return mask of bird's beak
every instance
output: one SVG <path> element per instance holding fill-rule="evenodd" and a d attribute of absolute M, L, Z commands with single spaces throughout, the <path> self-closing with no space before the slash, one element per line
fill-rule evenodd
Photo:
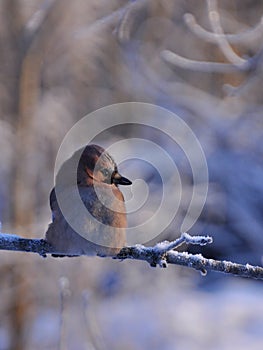
<path fill-rule="evenodd" d="M 130 185 L 133 183 L 130 180 L 122 176 L 118 173 L 115 173 L 113 176 L 112 180 L 114 184 L 119 185 Z"/>

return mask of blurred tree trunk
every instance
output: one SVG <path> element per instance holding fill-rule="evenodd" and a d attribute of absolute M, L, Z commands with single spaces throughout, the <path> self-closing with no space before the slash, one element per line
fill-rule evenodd
<path fill-rule="evenodd" d="M 15 232 L 21 233 L 25 236 L 33 235 L 32 228 L 35 218 L 35 207 L 36 209 L 35 197 L 31 188 L 36 189 L 36 180 L 37 172 L 35 159 L 35 155 L 36 144 L 34 128 L 34 112 L 37 105 L 39 92 L 40 62 L 39 53 L 29 50 L 22 59 L 19 83 L 18 102 L 18 117 L 16 131 L 17 139 L 16 137 L 15 173 L 13 192 L 14 204 L 13 208 L 14 212 L 14 222 Z M 28 288 L 30 288 L 26 266 L 20 264 L 14 269 L 13 278 L 14 285 L 13 302 L 13 325 L 12 348 L 18 350 L 25 349 L 24 331 L 25 323 L 25 318 L 28 306 L 25 298 L 29 293 Z"/>
<path fill-rule="evenodd" d="M 11 98 L 8 105 L 5 106 L 7 116 L 11 117 L 11 122 L 15 130 L 16 138 L 16 144 L 14 145 L 15 159 L 12 178 L 10 182 L 10 210 L 14 231 L 25 236 L 32 234 L 32 228 L 35 218 L 35 210 L 36 206 L 35 199 L 33 195 L 36 184 L 37 169 L 36 168 L 36 151 L 37 147 L 34 129 L 34 115 L 37 105 L 39 97 L 41 62 L 41 50 L 39 50 L 39 44 L 34 46 L 34 33 L 29 39 L 25 35 L 25 23 L 22 23 L 22 19 L 21 10 L 23 5 L 17 0 L 4 0 L 2 4 L 3 13 L 6 17 L 6 36 L 4 43 L 8 42 L 9 50 L 7 50 L 6 57 L 11 77 L 8 88 L 8 94 Z M 12 293 L 10 297 L 11 322 L 10 349 L 15 350 L 21 350 L 26 349 L 26 341 L 24 331 L 26 323 L 26 316 L 28 307 L 29 307 L 26 296 L 30 295 L 30 283 L 26 274 L 28 274 L 27 267 L 23 264 L 14 264 L 10 271 L 10 279 L 12 286 Z"/>
<path fill-rule="evenodd" d="M 11 122 L 15 128 L 19 119 L 20 82 L 22 59 L 20 36 L 22 26 L 20 14 L 20 7 L 17 0 L 5 0 L 2 4 L 6 23 L 6 36 L 4 43 L 8 42 L 8 47 L 5 58 L 7 61 L 6 67 L 8 67 L 10 76 L 8 87 L 8 96 L 10 96 L 9 102 L 6 106 L 6 115 L 10 118 L 11 116 Z M 10 338 L 10 350 L 20 350 L 24 349 L 23 329 L 25 309 L 25 306 L 23 301 L 26 291 L 23 287 L 23 266 L 14 264 L 9 270 L 11 287 L 12 292 L 9 299 L 11 313 L 10 314 L 11 321 Z M 19 164 L 22 169 L 22 158 L 20 161 L 16 153 L 16 159 L 14 167 L 12 171 L 13 176 L 10 180 L 10 188 L 9 192 L 10 196 L 10 206 L 9 210 L 15 229 L 21 225 L 17 221 L 18 216 L 17 215 L 18 209 L 16 203 L 16 199 L 19 195 L 16 181 L 18 168 Z M 17 144 L 14 147 L 17 153 L 18 150 Z M 19 142 L 19 136 L 15 138 Z"/>

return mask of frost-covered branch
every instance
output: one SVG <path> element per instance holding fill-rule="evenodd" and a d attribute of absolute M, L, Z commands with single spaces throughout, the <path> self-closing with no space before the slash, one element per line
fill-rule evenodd
<path fill-rule="evenodd" d="M 215 35 L 216 41 L 221 50 L 221 51 L 227 60 L 236 66 L 242 68 L 247 65 L 247 61 L 236 54 L 230 45 L 224 33 L 223 29 L 221 25 L 221 21 L 219 13 L 218 8 L 217 0 L 207 0 L 208 16 L 210 23 L 210 24 Z"/>
<path fill-rule="evenodd" d="M 51 12 L 54 7 L 56 3 L 56 0 L 44 0 L 40 5 L 37 11 L 32 14 L 34 15 L 31 16 L 26 24 L 23 34 L 24 46 L 25 44 L 24 50 L 27 51 L 31 45 L 34 39 L 37 35 L 41 29 L 46 19 Z"/>
<path fill-rule="evenodd" d="M 208 73 L 231 73 L 238 72 L 243 69 L 246 71 L 248 67 L 244 66 L 240 67 L 235 65 L 231 63 L 225 63 L 205 61 L 199 61 L 186 58 L 173 52 L 169 50 L 163 50 L 160 54 L 162 59 L 168 63 L 175 66 L 179 67 L 183 69 L 191 70 Z"/>
<path fill-rule="evenodd" d="M 190 254 L 186 252 L 180 252 L 172 250 L 183 243 L 192 244 L 204 245 L 212 243 L 212 238 L 208 236 L 191 236 L 187 233 L 183 233 L 180 238 L 173 242 L 163 242 L 159 243 L 153 247 L 146 247 L 142 245 L 138 245 L 123 248 L 116 258 L 127 259 L 145 260 L 152 266 L 158 266 L 165 267 L 169 264 L 181 265 L 199 270 L 202 274 L 206 275 L 207 271 L 215 271 L 222 272 L 238 276 L 263 280 L 263 267 L 249 265 L 249 264 L 244 265 L 235 263 L 228 261 L 219 261 L 212 259 L 208 259 L 199 254 Z"/>
<path fill-rule="evenodd" d="M 192 236 L 184 232 L 179 238 L 172 242 L 166 241 L 161 242 L 152 247 L 147 247 L 139 244 L 132 246 L 123 248 L 118 255 L 113 258 L 122 260 L 127 259 L 144 260 L 154 267 L 159 266 L 163 268 L 170 264 L 181 265 L 199 270 L 202 274 L 206 274 L 207 271 L 215 271 L 222 272 L 238 276 L 263 280 L 263 267 L 249 265 L 249 264 L 244 265 L 235 263 L 228 261 L 219 261 L 205 258 L 200 254 L 190 254 L 186 252 L 180 252 L 173 250 L 184 243 L 196 245 L 204 245 L 212 243 L 212 238 L 209 236 Z M 37 253 L 45 258 L 47 254 L 54 254 L 57 256 L 61 255 L 65 256 L 65 252 L 62 253 L 54 250 L 52 246 L 48 242 L 43 239 L 31 239 L 23 238 L 15 235 L 0 233 L 0 250 L 6 250 L 28 252 Z"/>
<path fill-rule="evenodd" d="M 185 23 L 192 32 L 201 39 L 213 43 L 217 43 L 217 38 L 223 36 L 227 39 L 229 43 L 235 44 L 240 43 L 248 43 L 259 40 L 262 35 L 263 29 L 263 18 L 262 16 L 258 24 L 253 27 L 239 33 L 235 34 L 216 34 L 205 29 L 201 25 L 197 23 L 196 19 L 192 13 L 186 13 L 183 17 Z"/>
<path fill-rule="evenodd" d="M 37 253 L 43 257 L 46 257 L 47 254 L 51 254 L 55 253 L 55 252 L 52 247 L 48 242 L 43 239 L 30 239 L 21 237 L 16 235 L 3 233 L 0 233 L 0 250 L 20 251 L 24 252 L 28 252 Z"/>
<path fill-rule="evenodd" d="M 123 248 L 118 255 L 118 258 L 125 259 L 145 260 L 152 266 L 160 265 L 162 267 L 167 267 L 168 264 L 174 264 L 189 267 L 198 270 L 204 275 L 206 275 L 207 271 L 214 271 L 221 272 L 238 276 L 263 280 L 263 267 L 256 266 L 239 264 L 228 261 L 220 261 L 212 259 L 208 259 L 199 254 L 192 254 L 185 252 L 179 252 L 172 250 L 162 253 L 162 248 L 159 252 L 157 246 L 163 243 L 159 243 L 156 247 L 146 247 L 139 245 Z"/>
<path fill-rule="evenodd" d="M 125 12 L 117 30 L 117 35 L 119 42 L 123 44 L 128 42 L 130 40 L 131 34 L 134 29 L 138 27 L 138 25 L 143 19 L 146 15 L 148 10 L 149 0 L 140 0 L 142 1 L 138 1 L 130 3 Z"/>
<path fill-rule="evenodd" d="M 205 31 L 202 27 L 197 24 L 193 15 L 188 13 L 184 14 L 184 20 L 192 30 L 196 34 L 206 40 L 217 44 L 221 52 L 230 63 L 226 63 L 203 61 L 199 61 L 188 59 L 169 50 L 164 50 L 160 53 L 163 60 L 172 65 L 184 69 L 210 73 L 220 73 L 249 72 L 255 72 L 262 61 L 262 48 L 259 49 L 258 53 L 251 57 L 247 58 L 243 58 L 237 55 L 229 43 L 229 39 L 235 40 L 238 36 L 238 33 L 232 36 L 224 34 L 219 13 L 217 0 L 207 0 L 208 16 L 212 31 L 212 32 Z M 259 25 L 256 27 L 258 32 L 260 29 L 262 35 L 262 19 Z"/>
<path fill-rule="evenodd" d="M 138 2 L 131 2 L 113 12 L 108 15 L 96 20 L 93 24 L 83 28 L 84 29 L 77 31 L 73 38 L 79 39 L 85 37 L 88 41 L 88 36 L 92 36 L 97 35 L 102 31 L 106 30 L 114 33 L 120 43 L 126 43 L 129 39 L 133 30 L 144 15 L 146 11 L 149 0 L 142 0 Z"/>

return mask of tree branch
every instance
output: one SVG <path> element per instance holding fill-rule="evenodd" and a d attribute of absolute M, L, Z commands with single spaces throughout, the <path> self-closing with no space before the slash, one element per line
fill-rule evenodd
<path fill-rule="evenodd" d="M 260 48 L 258 52 L 254 56 L 245 58 L 240 57 L 233 49 L 229 43 L 229 38 L 233 38 L 233 36 L 226 35 L 223 30 L 219 13 L 217 0 L 207 0 L 208 16 L 211 27 L 213 32 L 208 32 L 198 26 L 193 15 L 187 13 L 184 15 L 184 19 L 188 26 L 188 27 L 192 28 L 194 33 L 201 33 L 204 38 L 206 35 L 206 40 L 217 44 L 221 52 L 230 63 L 226 63 L 203 61 L 199 61 L 188 59 L 169 50 L 163 50 L 160 54 L 161 58 L 169 64 L 183 69 L 209 73 L 226 73 L 224 74 L 239 72 L 256 73 L 258 67 L 262 65 L 262 52 L 263 48 Z M 239 34 L 235 34 L 236 37 Z M 263 22 L 261 18 L 261 23 Z M 260 28 L 260 26 L 256 29 Z"/>
<path fill-rule="evenodd" d="M 221 25 L 221 21 L 220 16 L 218 10 L 218 5 L 217 0 L 207 0 L 208 16 L 210 23 L 211 26 L 213 31 L 216 36 L 215 38 L 217 43 L 225 57 L 230 62 L 234 65 L 241 68 L 245 65 L 246 67 L 247 61 L 236 54 L 230 45 L 224 33 L 223 29 Z"/>
<path fill-rule="evenodd" d="M 37 253 L 43 257 L 46 257 L 47 254 L 51 254 L 55 253 L 52 246 L 46 241 L 43 239 L 29 239 L 21 237 L 16 235 L 3 233 L 0 233 L 0 250 L 20 251 L 24 252 L 28 252 Z"/>
<path fill-rule="evenodd" d="M 261 38 L 263 29 L 263 18 L 262 16 L 258 24 L 251 28 L 245 31 L 239 33 L 233 34 L 216 34 L 205 29 L 201 25 L 197 23 L 196 19 L 193 14 L 189 13 L 185 13 L 183 17 L 185 23 L 191 31 L 193 33 L 201 39 L 205 40 L 205 41 L 213 43 L 217 43 L 217 37 L 225 37 L 229 43 L 236 44 L 243 43 L 249 44 L 253 41 L 257 41 Z"/>
<path fill-rule="evenodd" d="M 29 19 L 25 26 L 24 30 L 22 33 L 22 40 L 24 45 L 23 50 L 24 54 L 26 54 L 30 48 L 33 42 L 39 33 L 41 29 L 47 18 L 52 11 L 55 6 L 57 0 L 43 0 L 43 1 L 40 5 L 38 10 L 35 12 L 33 14 Z"/>
<path fill-rule="evenodd" d="M 174 241 L 170 242 L 167 241 L 161 242 L 152 247 L 147 247 L 142 245 L 138 245 L 122 248 L 119 254 L 113 258 L 122 260 L 126 259 L 143 260 L 147 262 L 154 267 L 158 265 L 163 268 L 167 267 L 169 263 L 172 264 L 184 266 L 198 270 L 205 276 L 207 271 L 215 271 L 235 275 L 240 277 L 244 277 L 263 280 L 263 267 L 249 265 L 249 264 L 244 265 L 235 263 L 228 261 L 219 261 L 205 258 L 200 254 L 190 254 L 186 252 L 180 252 L 173 250 L 184 243 L 188 244 L 203 245 L 212 243 L 212 238 L 209 236 L 191 236 L 184 232 L 179 238 Z M 1 233 L 0 236 L 0 250 L 5 250 L 37 253 L 44 258 L 48 254 L 65 255 L 65 252 L 61 253 L 54 250 L 52 246 L 48 242 L 43 239 L 28 239 L 20 237 L 16 235 Z"/>
<path fill-rule="evenodd" d="M 163 50 L 160 54 L 162 59 L 168 63 L 175 66 L 182 68 L 182 69 L 191 70 L 208 73 L 233 73 L 243 71 L 248 71 L 247 64 L 241 66 L 237 66 L 231 63 L 225 63 L 205 61 L 199 61 L 186 58 L 173 52 L 169 50 Z"/>
<path fill-rule="evenodd" d="M 122 249 L 116 258 L 127 259 L 145 260 L 152 266 L 156 266 L 157 263 L 163 267 L 167 267 L 167 264 L 172 264 L 184 266 L 188 267 L 193 268 L 200 271 L 204 275 L 206 275 L 207 271 L 215 271 L 230 274 L 237 276 L 263 280 L 263 268 L 258 266 L 253 266 L 249 264 L 244 265 L 235 263 L 228 261 L 220 261 L 212 259 L 208 259 L 204 257 L 200 254 L 190 254 L 186 252 L 179 252 L 172 250 L 165 253 L 162 257 L 162 259 L 160 259 L 159 255 L 154 251 L 154 247 L 150 248 L 141 246 L 135 246 L 131 247 L 126 247 Z"/>

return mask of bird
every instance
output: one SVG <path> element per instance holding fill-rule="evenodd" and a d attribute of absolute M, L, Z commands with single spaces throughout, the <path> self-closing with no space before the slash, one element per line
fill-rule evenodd
<path fill-rule="evenodd" d="M 103 147 L 93 144 L 84 146 L 78 150 L 68 159 L 63 163 L 55 179 L 55 185 L 50 194 L 50 206 L 52 214 L 52 221 L 49 225 L 44 239 L 51 245 L 55 257 L 87 255 L 108 256 L 114 256 L 126 245 L 126 237 L 127 219 L 123 193 L 119 190 L 119 185 L 132 185 L 131 181 L 120 174 L 113 158 Z M 77 197 L 78 194 L 85 211 L 81 210 L 80 205 L 76 205 L 74 201 Z M 65 218 L 62 206 L 67 213 L 67 218 Z M 72 174 L 76 178 L 72 182 Z"/>

